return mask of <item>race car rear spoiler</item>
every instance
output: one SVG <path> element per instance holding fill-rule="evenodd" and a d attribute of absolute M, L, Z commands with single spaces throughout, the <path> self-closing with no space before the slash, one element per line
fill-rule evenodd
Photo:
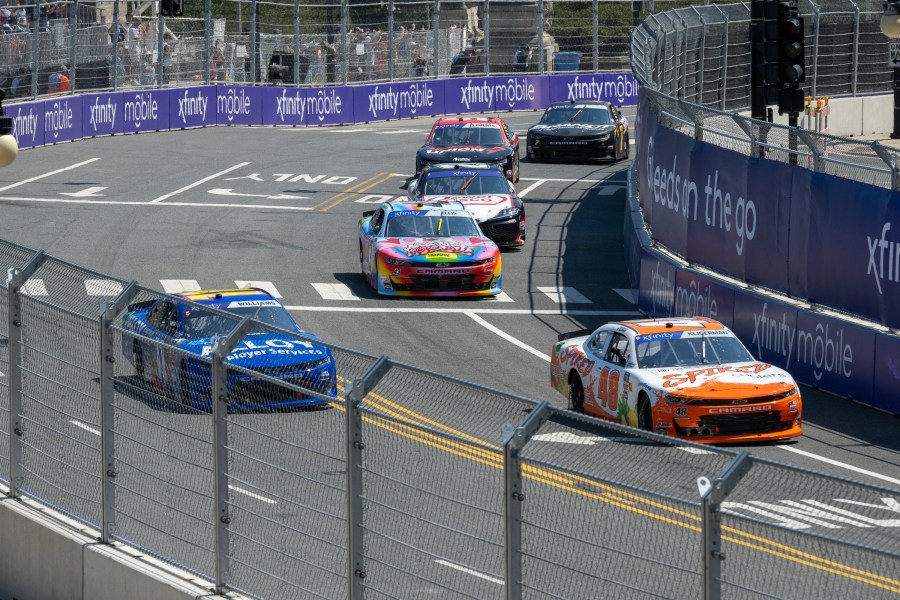
<path fill-rule="evenodd" d="M 584 329 L 566 333 L 562 333 L 558 334 L 558 341 L 563 341 L 567 339 L 589 335 L 594 332 L 597 328 L 592 328 L 590 329 Z"/>

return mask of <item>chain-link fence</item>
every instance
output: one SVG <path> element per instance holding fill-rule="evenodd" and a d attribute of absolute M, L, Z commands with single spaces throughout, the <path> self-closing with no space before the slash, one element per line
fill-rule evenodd
<path fill-rule="evenodd" d="M 100 542 L 125 546 L 201 578 L 215 592 L 236 591 L 257 598 L 586 598 L 591 597 L 740 598 L 887 597 L 900 592 L 900 555 L 895 536 L 900 491 L 835 478 L 716 447 L 703 447 L 554 408 L 547 404 L 328 343 L 250 316 L 240 316 L 86 269 L 0 240 L 0 265 L 9 272 L 0 300 L 0 477 L 10 498 L 31 498 L 95 532 Z M 183 304 L 181 322 L 166 307 Z M 300 370 L 289 357 L 307 357 Z"/>
<path fill-rule="evenodd" d="M 879 142 L 857 141 L 821 133 L 813 129 L 792 129 L 783 125 L 754 120 L 738 113 L 750 109 L 749 4 L 715 4 L 674 9 L 648 16 L 633 33 L 631 43 L 632 68 L 662 125 L 711 143 L 752 156 L 802 165 L 816 172 L 827 173 L 890 189 L 900 189 L 900 152 Z M 800 1 L 800 10 L 806 24 L 806 87 L 811 97 L 871 94 L 891 90 L 892 72 L 887 66 L 887 39 L 879 29 L 882 5 L 841 0 L 816 2 Z"/>

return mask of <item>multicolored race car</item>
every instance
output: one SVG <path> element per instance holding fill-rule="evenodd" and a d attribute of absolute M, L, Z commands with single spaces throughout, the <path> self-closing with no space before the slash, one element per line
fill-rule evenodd
<path fill-rule="evenodd" d="M 526 141 L 526 155 L 532 160 L 573 158 L 579 160 L 610 158 L 615 162 L 630 157 L 630 145 L 627 121 L 618 108 L 607 101 L 559 101 L 551 104 L 544 112 L 539 122 L 528 129 Z"/>
<path fill-rule="evenodd" d="M 381 294 L 397 296 L 493 296 L 502 292 L 501 259 L 499 247 L 481 232 L 475 219 L 461 203 L 387 202 L 374 211 L 367 211 L 359 222 L 359 247 L 361 272 L 368 284 Z"/>
<path fill-rule="evenodd" d="M 426 165 L 437 163 L 463 163 L 476 162 L 494 164 L 500 167 L 511 182 L 519 182 L 520 171 L 519 138 L 502 119 L 495 117 L 459 117 L 457 118 L 442 118 L 435 122 L 425 144 L 417 151 L 415 170 L 416 177 Z"/>
<path fill-rule="evenodd" d="M 788 439 L 802 434 L 802 402 L 799 388 L 791 376 L 782 369 L 756 360 L 731 331 L 719 322 L 706 318 L 639 319 L 609 323 L 589 334 L 578 332 L 565 336 L 551 348 L 551 385 L 568 398 L 570 409 L 658 433 L 699 442 L 721 443 Z"/>
<path fill-rule="evenodd" d="M 408 185 L 407 192 L 411 201 L 432 202 L 460 201 L 475 217 L 483 233 L 501 247 L 519 247 L 525 244 L 525 210 L 523 201 L 517 196 L 513 184 L 506 179 L 501 170 L 494 165 L 479 163 L 462 164 L 435 164 L 425 167 L 419 176 Z"/>
<path fill-rule="evenodd" d="M 123 351 L 127 360 L 133 365 L 138 378 L 151 388 L 171 391 L 185 405 L 207 411 L 211 409 L 211 374 L 209 358 L 213 345 L 213 338 L 229 333 L 244 315 L 262 323 L 299 334 L 303 337 L 276 332 L 260 327 L 249 332 L 227 357 L 228 371 L 228 411 L 262 410 L 313 405 L 327 405 L 327 398 L 294 392 L 256 374 L 261 374 L 308 389 L 326 397 L 336 397 L 337 387 L 335 360 L 331 350 L 312 341 L 318 338 L 302 330 L 281 303 L 265 290 L 254 288 L 189 291 L 175 296 L 181 300 L 165 297 L 131 305 L 124 316 Z M 222 313 L 233 313 L 236 318 Z"/>

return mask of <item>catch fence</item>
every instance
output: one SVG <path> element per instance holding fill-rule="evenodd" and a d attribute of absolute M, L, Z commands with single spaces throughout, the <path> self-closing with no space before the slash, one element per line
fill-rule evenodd
<path fill-rule="evenodd" d="M 722 448 L 705 447 L 576 414 L 554 406 L 356 350 L 340 347 L 207 307 L 191 306 L 191 318 L 216 319 L 221 330 L 214 342 L 183 339 L 176 344 L 152 329 L 131 327 L 128 312 L 145 303 L 172 296 L 0 240 L 0 267 L 9 274 L 0 297 L 0 478 L 10 499 L 31 499 L 88 528 L 102 543 L 131 548 L 208 582 L 211 592 L 237 591 L 254 598 L 417 598 L 428 595 L 479 599 L 620 597 L 713 598 L 893 597 L 899 591 L 900 552 L 895 538 L 900 491 L 825 475 Z M 249 352 L 264 342 L 251 335 L 290 334 L 296 341 L 278 347 L 316 343 L 333 352 L 337 394 L 313 383 L 279 378 L 277 364 L 248 369 L 225 361 L 231 350 Z M 325 401 L 324 407 L 239 410 L 248 397 L 269 404 L 300 395 Z"/>

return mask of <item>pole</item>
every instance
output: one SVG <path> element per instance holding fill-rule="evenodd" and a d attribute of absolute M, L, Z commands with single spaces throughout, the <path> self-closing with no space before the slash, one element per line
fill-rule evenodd
<path fill-rule="evenodd" d="M 894 99 L 893 122 L 893 130 L 890 136 L 891 139 L 900 139 L 900 67 L 896 66 L 893 69 L 893 91 Z"/>
<path fill-rule="evenodd" d="M 788 112 L 789 138 L 789 164 L 793 165 L 797 165 L 797 156 L 798 138 L 797 133 L 799 112 Z"/>

